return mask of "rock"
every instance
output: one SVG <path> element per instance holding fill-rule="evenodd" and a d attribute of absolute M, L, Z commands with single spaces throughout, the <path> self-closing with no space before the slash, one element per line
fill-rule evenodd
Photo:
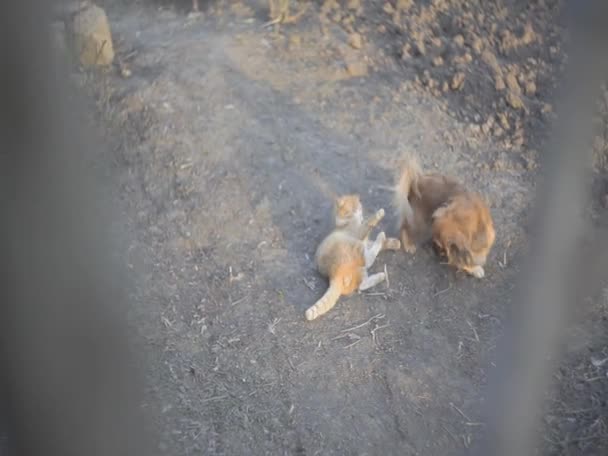
<path fill-rule="evenodd" d="M 483 41 L 481 38 L 477 38 L 473 41 L 472 48 L 477 55 L 481 55 L 483 50 Z"/>
<path fill-rule="evenodd" d="M 355 49 L 361 49 L 363 45 L 363 42 L 362 38 L 360 34 L 355 32 L 356 33 L 351 33 L 348 38 L 348 44 Z"/>
<path fill-rule="evenodd" d="M 442 57 L 440 56 L 438 56 L 434 58 L 432 62 L 433 64 L 433 66 L 438 67 L 442 66 L 444 63 L 444 61 Z"/>
<path fill-rule="evenodd" d="M 493 117 L 491 116 L 489 116 L 486 121 L 482 126 L 482 132 L 487 135 L 488 134 L 491 132 L 492 127 L 493 127 L 495 122 Z"/>
<path fill-rule="evenodd" d="M 415 45 L 415 49 L 417 54 L 422 56 L 426 55 L 426 47 L 423 41 L 421 40 L 416 40 Z"/>
<path fill-rule="evenodd" d="M 359 61 L 351 61 L 347 63 L 347 71 L 350 77 L 362 77 L 368 75 L 368 68 L 365 62 Z"/>
<path fill-rule="evenodd" d="M 462 72 L 457 72 L 453 77 L 450 85 L 451 89 L 455 91 L 458 90 L 462 89 L 465 79 L 465 74 Z"/>
<path fill-rule="evenodd" d="M 397 0 L 396 7 L 398 11 L 406 11 L 410 9 L 413 5 L 413 0 Z"/>
<path fill-rule="evenodd" d="M 536 85 L 534 81 L 528 81 L 525 86 L 525 91 L 526 95 L 531 96 L 535 95 L 537 90 Z"/>
<path fill-rule="evenodd" d="M 455 45 L 459 47 L 463 47 L 465 42 L 464 37 L 461 35 L 456 35 L 453 40 Z"/>
<path fill-rule="evenodd" d="M 521 98 L 518 94 L 510 90 L 506 97 L 507 102 L 512 108 L 517 109 L 522 109 L 524 106 L 523 100 Z"/>
<path fill-rule="evenodd" d="M 401 55 L 402 59 L 406 60 L 412 57 L 412 48 L 410 44 L 409 43 L 405 43 L 403 47 L 401 53 Z"/>
<path fill-rule="evenodd" d="M 443 43 L 441 39 L 437 37 L 434 37 L 429 40 L 431 45 L 436 48 L 441 48 L 443 47 Z"/>
<path fill-rule="evenodd" d="M 103 66 L 108 66 L 113 62 L 114 56 L 114 51 L 111 33 L 105 10 L 93 4 L 87 2 L 79 12 L 75 13 L 70 24 L 70 34 L 72 38 L 72 42 L 73 50 L 81 64 L 86 67 Z"/>
<path fill-rule="evenodd" d="M 495 77 L 495 89 L 498 91 L 502 91 L 506 89 L 506 86 L 503 78 L 500 74 L 496 74 Z"/>
<path fill-rule="evenodd" d="M 360 9 L 361 7 L 361 0 L 349 0 L 347 3 L 347 8 L 350 10 L 356 11 Z"/>
<path fill-rule="evenodd" d="M 532 43 L 536 40 L 536 34 L 534 31 L 533 26 L 529 23 L 527 23 L 524 28 L 524 30 L 523 34 L 521 38 L 521 42 L 525 45 L 528 45 Z"/>
<path fill-rule="evenodd" d="M 488 65 L 494 72 L 498 74 L 502 74 L 502 71 L 500 66 L 496 57 L 492 52 L 488 51 L 484 51 L 481 55 L 482 61 Z"/>
<path fill-rule="evenodd" d="M 514 73 L 511 72 L 507 74 L 505 78 L 505 82 L 510 91 L 517 95 L 521 94 L 521 88 Z"/>

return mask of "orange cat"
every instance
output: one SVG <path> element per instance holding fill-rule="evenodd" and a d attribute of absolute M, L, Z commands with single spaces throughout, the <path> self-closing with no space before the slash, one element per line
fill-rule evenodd
<path fill-rule="evenodd" d="M 375 241 L 369 241 L 368 237 L 372 230 L 384 216 L 383 208 L 364 223 L 362 206 L 358 195 L 347 195 L 337 198 L 334 209 L 335 221 L 335 228 L 322 242 L 316 251 L 316 261 L 319 272 L 329 278 L 329 287 L 323 297 L 305 312 L 306 320 L 312 320 L 324 314 L 334 307 L 340 296 L 350 294 L 357 290 L 362 291 L 370 288 L 385 280 L 385 272 L 380 272 L 370 276 L 367 271 L 372 265 L 381 250 L 400 250 L 400 241 L 396 239 L 387 239 L 384 232 L 379 233 Z"/>

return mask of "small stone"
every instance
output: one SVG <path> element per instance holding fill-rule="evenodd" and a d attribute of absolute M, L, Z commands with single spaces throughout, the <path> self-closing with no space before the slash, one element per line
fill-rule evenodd
<path fill-rule="evenodd" d="M 441 39 L 436 37 L 434 37 L 430 39 L 430 41 L 431 45 L 437 48 L 438 48 L 442 47 L 443 43 Z"/>
<path fill-rule="evenodd" d="M 81 64 L 86 67 L 99 66 L 107 66 L 113 63 L 114 55 L 114 51 L 111 33 L 107 17 L 105 11 L 101 8 L 92 4 L 87 4 L 87 6 L 74 15 L 71 24 L 70 34 L 73 38 L 73 42 L 74 50 Z"/>
<path fill-rule="evenodd" d="M 455 91 L 458 90 L 462 89 L 465 79 L 465 74 L 462 72 L 457 72 L 453 77 L 450 85 L 451 89 Z"/>
<path fill-rule="evenodd" d="M 386 2 L 383 6 L 383 10 L 388 14 L 392 15 L 395 11 L 395 10 L 391 4 L 392 3 Z"/>
<path fill-rule="evenodd" d="M 347 70 L 348 74 L 352 77 L 362 77 L 368 75 L 368 68 L 365 62 L 356 61 L 351 62 L 347 63 Z"/>
<path fill-rule="evenodd" d="M 464 38 L 463 36 L 459 34 L 454 37 L 454 44 L 459 47 L 463 47 L 465 42 Z"/>
<path fill-rule="evenodd" d="M 353 25 L 355 21 L 355 16 L 351 15 L 350 15 L 342 19 L 342 24 L 345 30 L 349 31 L 347 32 L 355 33 L 354 30 Z"/>
<path fill-rule="evenodd" d="M 442 57 L 440 56 L 436 57 L 432 60 L 433 66 L 438 67 L 443 65 L 444 63 L 444 61 Z"/>
<path fill-rule="evenodd" d="M 415 47 L 416 51 L 418 54 L 423 56 L 426 55 L 426 47 L 423 41 L 421 40 L 417 40 L 415 43 Z"/>
<path fill-rule="evenodd" d="M 496 74 L 495 77 L 495 89 L 498 91 L 502 91 L 506 89 L 506 86 L 504 80 L 502 76 L 498 74 Z"/>
<path fill-rule="evenodd" d="M 531 96 L 535 95 L 537 90 L 536 85 L 534 81 L 528 81 L 525 85 L 525 91 L 526 95 Z"/>
<path fill-rule="evenodd" d="M 500 124 L 504 130 L 509 130 L 510 128 L 510 124 L 507 117 L 505 113 L 502 113 L 498 114 L 498 119 Z"/>
<path fill-rule="evenodd" d="M 348 0 L 347 4 L 347 8 L 350 10 L 355 11 L 359 10 L 361 7 L 361 0 Z"/>
<path fill-rule="evenodd" d="M 412 48 L 410 44 L 408 43 L 406 43 L 402 48 L 401 55 L 402 59 L 406 60 L 412 57 Z"/>
<path fill-rule="evenodd" d="M 132 76 L 132 72 L 128 66 L 124 64 L 120 64 L 119 66 L 120 74 L 123 78 L 127 79 L 131 77 Z"/>
<path fill-rule="evenodd" d="M 532 26 L 530 23 L 527 23 L 524 28 L 524 32 L 522 36 L 521 41 L 524 45 L 528 45 L 532 43 L 536 40 L 536 35 Z"/>
<path fill-rule="evenodd" d="M 473 42 L 472 47 L 473 51 L 478 55 L 480 55 L 482 53 L 483 49 L 483 40 L 480 38 L 476 38 Z"/>
<path fill-rule="evenodd" d="M 484 124 L 483 124 L 481 128 L 483 133 L 487 135 L 488 134 L 490 133 L 491 129 L 494 124 L 494 119 L 491 117 L 490 116 Z"/>
<path fill-rule="evenodd" d="M 348 38 L 348 44 L 355 49 L 361 49 L 363 45 L 363 41 L 361 36 L 360 34 L 355 32 L 355 33 L 350 34 Z"/>
<path fill-rule="evenodd" d="M 521 98 L 518 94 L 513 92 L 514 91 L 509 91 L 506 97 L 507 102 L 512 108 L 517 109 L 522 109 L 524 106 L 523 100 Z"/>
<path fill-rule="evenodd" d="M 406 11 L 411 8 L 411 7 L 413 4 L 413 0 L 397 0 L 396 6 L 397 10 L 402 11 Z"/>
<path fill-rule="evenodd" d="M 521 92 L 521 88 L 517 80 L 517 78 L 515 74 L 511 72 L 507 74 L 505 78 L 505 82 L 510 91 L 516 94 L 520 94 Z"/>

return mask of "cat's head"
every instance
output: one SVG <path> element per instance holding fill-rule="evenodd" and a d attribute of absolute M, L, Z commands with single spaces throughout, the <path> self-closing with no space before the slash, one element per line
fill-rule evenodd
<path fill-rule="evenodd" d="M 352 223 L 361 224 L 363 220 L 363 210 L 359 195 L 353 194 L 341 196 L 336 198 L 334 211 L 335 217 L 335 222 L 337 227 L 345 226 Z"/>

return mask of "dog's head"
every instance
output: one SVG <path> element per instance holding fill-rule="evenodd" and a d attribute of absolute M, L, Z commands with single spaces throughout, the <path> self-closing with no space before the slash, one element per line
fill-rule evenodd
<path fill-rule="evenodd" d="M 445 205 L 437 209 L 433 214 L 433 242 L 440 252 L 447 257 L 448 263 L 458 266 L 465 267 L 483 266 L 487 262 L 487 257 L 495 241 L 495 231 L 490 211 L 487 205 L 479 195 L 467 192 L 454 197 Z"/>

